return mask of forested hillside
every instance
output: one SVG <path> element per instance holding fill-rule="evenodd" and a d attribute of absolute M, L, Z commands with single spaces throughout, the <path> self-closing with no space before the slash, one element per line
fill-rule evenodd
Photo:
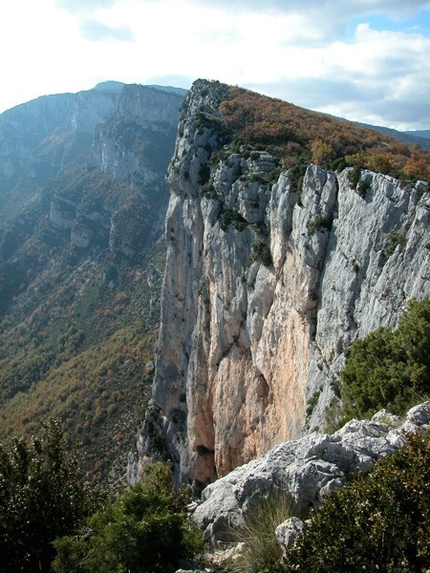
<path fill-rule="evenodd" d="M 29 435 L 40 430 L 41 424 L 53 416 L 61 420 L 72 438 L 83 443 L 84 464 L 92 480 L 113 481 L 124 475 L 137 424 L 143 417 L 153 371 L 154 348 L 159 316 L 159 297 L 164 261 L 164 247 L 159 243 L 168 199 L 168 191 L 164 178 L 173 147 L 182 95 L 160 88 L 106 83 L 89 92 L 52 96 L 24 104 L 0 116 L 0 402 L 0 440 L 5 443 L 12 435 Z"/>

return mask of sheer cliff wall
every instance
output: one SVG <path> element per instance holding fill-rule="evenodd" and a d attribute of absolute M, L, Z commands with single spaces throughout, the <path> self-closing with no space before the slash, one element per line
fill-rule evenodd
<path fill-rule="evenodd" d="M 323 428 L 326 408 L 337 399 L 338 384 L 336 374 L 343 363 L 343 352 L 351 342 L 380 326 L 395 326 L 407 299 L 430 293 L 429 246 L 430 199 L 423 182 L 408 190 L 391 177 L 362 170 L 361 176 L 368 188 L 361 194 L 350 186 L 349 168 L 337 173 L 309 164 L 301 186 L 292 185 L 287 171 L 276 172 L 276 159 L 264 151 L 244 154 L 226 143 L 216 95 L 203 83 L 196 82 L 188 97 L 179 128 L 175 151 L 168 173 L 171 196 L 165 223 L 167 251 L 157 363 L 153 391 L 154 406 L 139 445 L 142 460 L 151 447 L 151 432 L 162 433 L 180 479 L 205 483 L 262 454 L 279 442 L 298 437 L 310 429 Z"/>

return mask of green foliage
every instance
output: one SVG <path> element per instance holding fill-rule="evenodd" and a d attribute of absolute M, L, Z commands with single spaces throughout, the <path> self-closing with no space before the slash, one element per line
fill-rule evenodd
<path fill-rule="evenodd" d="M 384 254 L 388 259 L 395 251 L 397 245 L 406 245 L 406 236 L 402 233 L 397 232 L 393 231 L 390 231 L 387 236 L 387 240 L 386 245 L 384 249 Z"/>
<path fill-rule="evenodd" d="M 300 204 L 300 196 L 302 188 L 303 180 L 306 170 L 310 162 L 310 158 L 305 156 L 296 161 L 290 168 L 288 172 L 288 176 L 291 184 L 293 188 L 298 193 L 299 197 L 298 203 Z"/>
<path fill-rule="evenodd" d="M 360 196 L 360 197 L 364 198 L 368 189 L 370 188 L 370 183 L 364 179 L 360 179 L 360 180 L 356 188 L 357 192 Z"/>
<path fill-rule="evenodd" d="M 325 217 L 321 214 L 317 214 L 313 219 L 308 222 L 307 226 L 309 234 L 311 235 L 318 231 L 330 230 L 332 223 L 331 219 Z"/>
<path fill-rule="evenodd" d="M 212 177 L 209 177 L 208 181 L 199 188 L 199 196 L 202 197 L 206 197 L 211 199 L 215 199 L 217 197 L 217 193 L 215 188 L 214 185 L 214 181 Z"/>
<path fill-rule="evenodd" d="M 80 477 L 77 454 L 69 452 L 60 425 L 53 420 L 46 428 L 42 438 L 33 437 L 28 443 L 22 439 L 15 439 L 12 446 L 7 448 L 0 445 L 0 571 L 4 573 L 27 572 L 49 572 L 51 562 L 55 554 L 52 543 L 56 537 L 72 532 L 95 507 L 96 497 L 88 488 Z"/>
<path fill-rule="evenodd" d="M 430 462 L 430 433 L 422 436 L 418 434 L 409 436 L 408 443 L 396 453 L 379 461 L 370 475 L 354 482 L 342 490 L 338 490 L 326 497 L 318 512 L 312 515 L 311 522 L 289 551 L 282 572 L 303 571 L 310 573 L 328 573 L 374 571 L 385 573 L 418 573 L 427 571 L 430 566 Z"/>
<path fill-rule="evenodd" d="M 267 241 L 258 241 L 253 244 L 252 249 L 252 257 L 254 261 L 259 261 L 263 263 L 267 267 L 271 266 L 273 262 L 271 254 L 270 247 Z"/>
<path fill-rule="evenodd" d="M 348 176 L 347 174 L 349 184 L 352 189 L 356 189 L 361 177 L 361 168 L 357 165 L 356 165 L 348 171 Z"/>
<path fill-rule="evenodd" d="M 181 493 L 175 493 L 172 483 L 170 467 L 158 463 L 146 467 L 142 483 L 136 485 L 114 503 L 99 511 L 90 517 L 78 535 L 63 537 L 54 543 L 59 554 L 54 563 L 54 570 L 58 573 L 72 572 L 77 573 L 127 573 L 131 570 L 135 573 L 155 573 L 159 571 L 165 571 L 167 566 L 180 558 L 191 557 L 203 550 L 202 538 L 196 527 L 186 514 L 185 495 Z"/>
<path fill-rule="evenodd" d="M 219 210 L 218 208 L 217 216 L 219 219 L 220 226 L 223 231 L 226 231 L 231 223 L 237 231 L 241 232 L 247 227 L 248 223 L 244 217 L 237 211 L 225 207 L 221 204 Z"/>
<path fill-rule="evenodd" d="M 348 351 L 344 370 L 340 373 L 343 384 L 342 397 L 346 417 L 364 418 L 369 416 L 379 409 L 386 408 L 394 413 L 402 414 L 414 401 L 430 394 L 430 297 L 419 301 L 410 301 L 407 310 L 400 319 L 398 328 L 393 331 L 386 328 L 381 328 L 354 343 Z"/>

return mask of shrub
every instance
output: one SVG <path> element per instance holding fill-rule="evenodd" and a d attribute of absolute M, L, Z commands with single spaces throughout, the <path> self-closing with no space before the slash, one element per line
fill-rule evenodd
<path fill-rule="evenodd" d="M 55 553 L 52 543 L 56 537 L 72 532 L 95 507 L 96 497 L 87 487 L 80 477 L 76 453 L 69 453 L 59 422 L 53 420 L 45 429 L 43 438 L 33 437 L 29 442 L 16 438 L 10 448 L 0 447 L 0 552 L 1 556 L 0 571 L 7 573 L 14 573 L 19 571 L 34 572 L 51 572 L 50 565 Z"/>
<path fill-rule="evenodd" d="M 307 168 L 310 162 L 310 158 L 305 157 L 296 161 L 293 166 L 289 169 L 288 174 L 289 179 L 294 190 L 300 195 L 302 187 L 304 177 Z M 297 201 L 300 205 L 300 196 Z"/>
<path fill-rule="evenodd" d="M 272 262 L 272 258 L 269 244 L 264 241 L 258 241 L 253 244 L 252 251 L 252 259 L 255 261 L 259 261 L 263 263 L 267 267 L 271 266 Z"/>
<path fill-rule="evenodd" d="M 360 166 L 356 165 L 348 172 L 347 178 L 348 176 L 348 181 L 352 189 L 356 189 L 357 186 L 360 180 L 361 174 L 361 170 Z"/>
<path fill-rule="evenodd" d="M 310 146 L 312 157 L 312 162 L 318 165 L 326 166 L 332 161 L 336 158 L 336 154 L 332 146 L 328 143 L 324 141 L 320 138 L 316 138 L 316 139 L 312 141 Z"/>
<path fill-rule="evenodd" d="M 309 221 L 307 225 L 308 231 L 310 235 L 311 235 L 318 231 L 330 230 L 332 222 L 330 218 L 326 218 L 321 214 L 317 214 L 315 218 Z"/>
<path fill-rule="evenodd" d="M 394 454 L 377 462 L 371 474 L 354 482 L 348 486 L 327 496 L 318 511 L 312 515 L 310 524 L 289 550 L 282 570 L 286 572 L 301 571 L 308 573 L 328 573 L 374 571 L 385 573 L 417 573 L 427 571 L 430 566 L 430 460 L 430 433 L 424 435 L 416 434 L 410 436 L 406 445 Z"/>
<path fill-rule="evenodd" d="M 59 554 L 54 563 L 54 570 L 58 573 L 65 573 L 71 571 L 75 573 L 127 573 L 131 570 L 135 573 L 154 573 L 165 570 L 168 565 L 183 557 L 190 557 L 203 550 L 203 543 L 199 530 L 187 516 L 184 494 L 175 492 L 173 487 L 170 467 L 159 463 L 147 466 L 142 483 L 137 484 L 113 504 L 91 516 L 78 535 L 62 537 L 54 543 Z"/>
<path fill-rule="evenodd" d="M 352 344 L 346 356 L 345 368 L 340 374 L 343 383 L 341 395 L 343 400 L 346 417 L 367 417 L 379 409 L 386 408 L 394 413 L 401 414 L 416 401 L 430 394 L 430 355 L 428 351 L 430 344 L 430 296 L 420 301 L 410 301 L 406 312 L 400 319 L 398 328 L 393 331 L 387 328 L 381 328 Z"/>
<path fill-rule="evenodd" d="M 218 210 L 217 215 L 219 219 L 220 227 L 225 233 L 231 223 L 237 231 L 241 232 L 247 227 L 248 223 L 244 217 L 237 211 L 230 209 L 224 207 L 222 204 Z"/>
<path fill-rule="evenodd" d="M 388 233 L 386 245 L 384 249 L 384 254 L 388 259 L 395 251 L 397 245 L 405 245 L 407 240 L 405 235 L 401 233 L 393 231 L 391 231 Z"/>
<path fill-rule="evenodd" d="M 356 188 L 357 192 L 360 196 L 360 197 L 364 198 L 368 189 L 370 188 L 370 183 L 364 179 L 360 179 L 360 180 Z"/>
<path fill-rule="evenodd" d="M 232 566 L 234 571 L 248 573 L 262 573 L 272 571 L 276 571 L 282 558 L 282 550 L 275 536 L 276 527 L 290 516 L 290 498 L 285 492 L 271 492 L 268 497 L 259 499 L 254 508 L 247 513 L 244 526 L 239 531 L 234 531 L 233 538 L 238 542 L 243 543 L 243 547 L 238 558 Z"/>

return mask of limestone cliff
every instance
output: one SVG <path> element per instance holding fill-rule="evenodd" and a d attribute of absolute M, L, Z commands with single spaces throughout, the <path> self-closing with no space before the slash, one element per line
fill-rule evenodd
<path fill-rule="evenodd" d="M 119 92 L 101 88 L 80 92 L 76 94 L 61 94 L 41 97 L 6 111 L 0 117 L 0 220 L 2 224 L 21 207 L 27 202 L 33 200 L 47 182 L 69 163 L 91 147 L 96 127 L 114 113 L 119 97 Z"/>
<path fill-rule="evenodd" d="M 395 326 L 406 299 L 430 293 L 429 248 L 430 196 L 423 181 L 407 187 L 391 177 L 362 169 L 360 193 L 353 187 L 350 167 L 336 173 L 310 163 L 299 186 L 270 152 L 257 147 L 245 154 L 243 146 L 233 145 L 219 106 L 226 96 L 226 87 L 198 80 L 189 94 L 179 127 L 175 151 L 168 173 L 171 196 L 165 223 L 167 258 L 162 297 L 161 323 L 153 395 L 154 404 L 139 445 L 143 457 L 160 427 L 181 479 L 207 483 L 286 440 L 299 437 L 305 430 L 323 427 L 325 408 L 336 399 L 336 373 L 342 364 L 344 349 L 355 339 L 382 325 Z"/>

